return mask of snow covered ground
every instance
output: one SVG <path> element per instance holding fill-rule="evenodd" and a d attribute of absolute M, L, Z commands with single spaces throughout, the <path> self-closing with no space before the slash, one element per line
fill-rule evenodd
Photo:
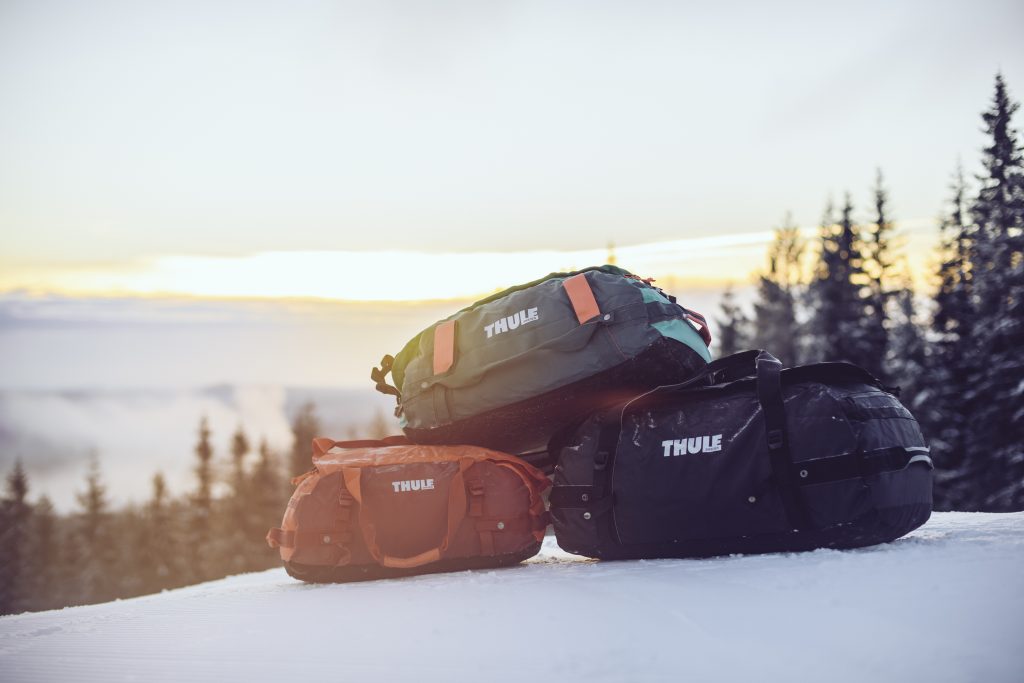
<path fill-rule="evenodd" d="M 861 550 L 690 560 L 595 562 L 564 554 L 548 539 L 542 554 L 522 567 L 343 585 L 313 586 L 293 581 L 281 570 L 238 576 L 140 599 L 0 618 L 0 679 L 7 681 L 507 681 L 779 681 L 1024 682 L 1024 514 L 937 513 L 925 527 L 894 544 Z"/>

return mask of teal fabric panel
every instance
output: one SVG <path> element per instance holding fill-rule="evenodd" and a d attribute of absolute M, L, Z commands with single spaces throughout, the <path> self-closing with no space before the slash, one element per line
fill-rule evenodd
<path fill-rule="evenodd" d="M 707 363 L 711 361 L 710 353 L 699 333 L 687 322 L 677 319 L 655 322 L 651 325 L 665 337 L 675 339 L 691 348 L 704 358 Z M 647 298 L 645 291 L 645 299 Z"/>
<path fill-rule="evenodd" d="M 642 287 L 640 289 L 645 303 L 655 302 L 668 304 L 670 301 L 656 290 L 649 287 Z M 665 336 L 671 336 L 670 334 Z"/>

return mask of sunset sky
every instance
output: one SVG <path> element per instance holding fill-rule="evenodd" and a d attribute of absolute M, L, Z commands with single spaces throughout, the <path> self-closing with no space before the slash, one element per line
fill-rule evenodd
<path fill-rule="evenodd" d="M 554 272 L 604 263 L 612 243 L 618 264 L 647 277 L 714 322 L 728 282 L 748 305 L 771 238 L 788 213 L 812 242 L 826 202 L 851 192 L 858 221 L 870 221 L 870 190 L 877 168 L 883 168 L 906 264 L 923 296 L 935 265 L 936 226 L 958 158 L 974 174 L 983 144 L 980 114 L 990 101 L 995 73 L 1001 69 L 1016 100 L 1024 97 L 1024 5 L 1018 1 L 791 2 L 399 1 L 2 0 L 0 9 L 0 472 L 24 458 L 37 494 L 48 492 L 61 510 L 73 510 L 89 453 L 99 453 L 115 501 L 144 499 L 154 470 L 163 469 L 174 492 L 190 491 L 195 424 L 208 416 L 220 458 L 236 428 L 279 449 L 290 448 L 289 422 L 297 405 L 312 399 L 336 438 L 363 427 L 377 410 L 389 416 L 393 401 L 373 393 L 368 370 L 418 332 L 482 295 Z"/>
<path fill-rule="evenodd" d="M 979 113 L 989 101 L 994 73 L 1001 68 L 1016 98 L 1024 96 L 1023 8 L 1019 2 L 865 2 L 841 8 L 817 3 L 511 2 L 352 3 L 338 2 L 7 2 L 0 11 L 0 290 L 85 296 L 119 294 L 398 300 L 473 296 L 557 269 L 602 263 L 611 241 L 622 265 L 647 275 L 696 283 L 746 282 L 763 261 L 764 246 L 788 209 L 810 235 L 828 197 L 850 191 L 864 221 L 876 166 L 884 170 L 913 267 L 926 270 L 936 217 L 958 157 L 972 170 L 982 142 Z"/>

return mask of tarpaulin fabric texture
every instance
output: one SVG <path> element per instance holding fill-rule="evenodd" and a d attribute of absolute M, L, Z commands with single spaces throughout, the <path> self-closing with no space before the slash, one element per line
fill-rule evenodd
<path fill-rule="evenodd" d="M 429 446 L 411 444 L 402 436 L 383 440 L 339 442 L 319 437 L 313 441 L 313 470 L 299 478 L 279 528 L 270 529 L 266 541 L 278 550 L 290 576 L 312 582 L 337 582 L 392 577 L 428 572 L 502 566 L 519 562 L 538 553 L 549 520 L 542 495 L 551 483 L 539 470 L 513 456 L 474 446 Z"/>

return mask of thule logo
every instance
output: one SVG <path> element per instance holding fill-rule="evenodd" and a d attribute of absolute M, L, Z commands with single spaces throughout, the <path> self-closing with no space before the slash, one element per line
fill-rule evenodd
<path fill-rule="evenodd" d="M 414 480 L 404 480 L 391 482 L 393 488 L 395 493 L 435 489 L 434 479 L 416 479 Z"/>
<path fill-rule="evenodd" d="M 510 316 L 505 317 L 498 320 L 485 326 L 486 337 L 491 338 L 492 336 L 516 329 L 521 325 L 537 321 L 539 318 L 538 309 L 535 307 L 522 310 Z"/>
<path fill-rule="evenodd" d="M 717 452 L 722 450 L 722 434 L 695 437 L 689 438 L 664 440 L 661 443 L 664 450 L 664 457 L 676 456 L 688 454 Z"/>

